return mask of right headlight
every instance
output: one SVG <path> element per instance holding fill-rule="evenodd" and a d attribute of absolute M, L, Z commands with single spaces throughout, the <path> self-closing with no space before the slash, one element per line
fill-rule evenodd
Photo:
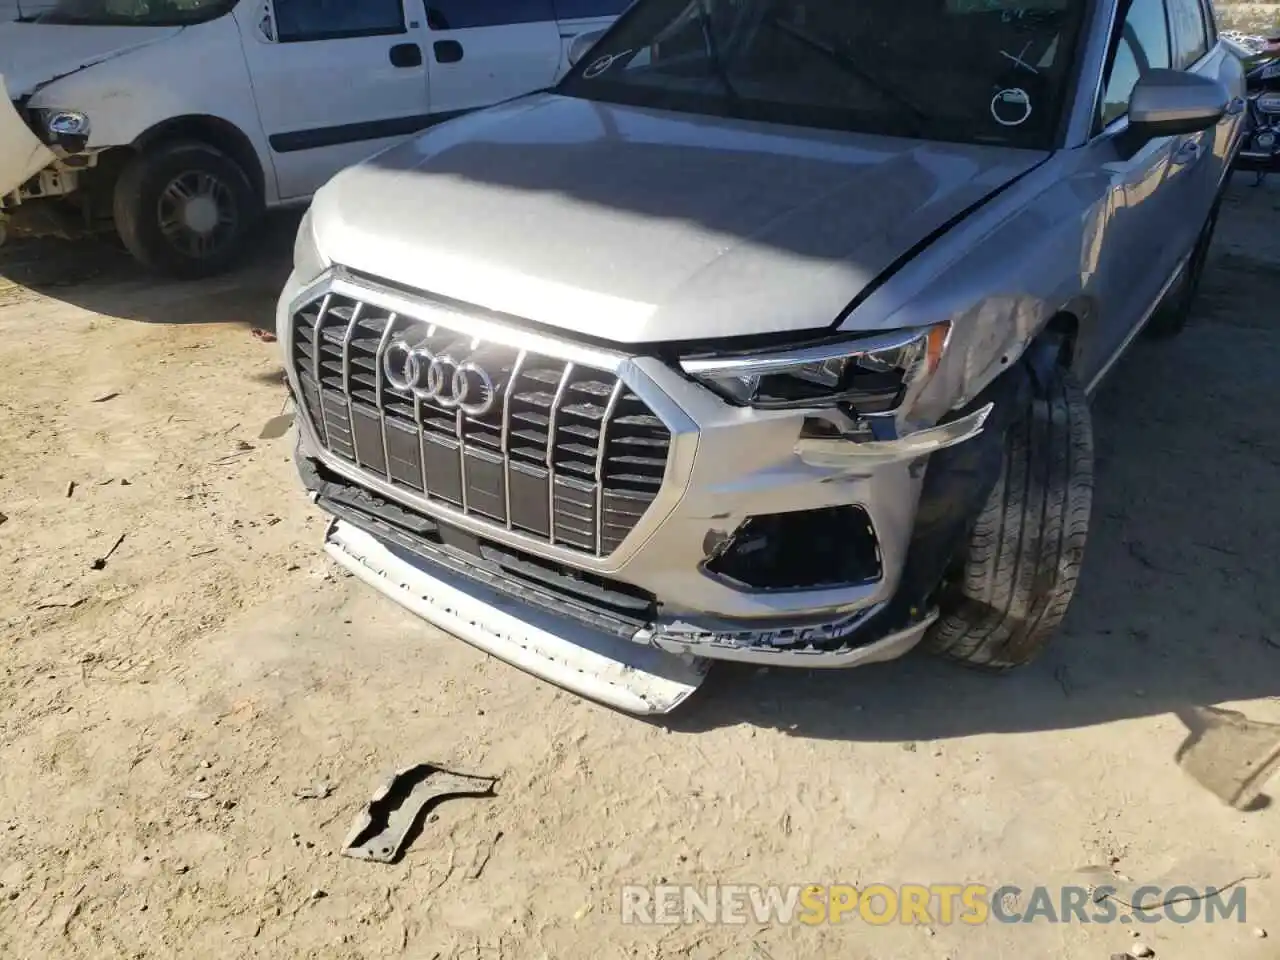
<path fill-rule="evenodd" d="M 861 414 L 882 414 L 895 410 L 918 392 L 938 366 L 950 332 L 949 323 L 841 339 L 790 350 L 729 355 L 685 356 L 680 363 L 684 372 L 733 404 L 764 409 L 803 409 L 846 406 Z"/>
<path fill-rule="evenodd" d="M 320 251 L 315 239 L 312 221 L 312 212 L 309 207 L 301 221 L 295 240 L 293 255 L 293 267 L 298 280 L 303 283 L 308 283 L 318 277 L 331 266 Z"/>

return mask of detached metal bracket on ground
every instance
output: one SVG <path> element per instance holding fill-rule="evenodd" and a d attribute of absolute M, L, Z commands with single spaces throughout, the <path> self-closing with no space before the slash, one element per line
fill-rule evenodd
<path fill-rule="evenodd" d="M 428 763 L 422 763 L 399 770 L 380 787 L 366 807 L 357 815 L 341 851 L 342 856 L 393 864 L 399 857 L 402 850 L 421 828 L 423 817 L 441 800 L 459 796 L 491 797 L 498 778 L 459 774 Z"/>

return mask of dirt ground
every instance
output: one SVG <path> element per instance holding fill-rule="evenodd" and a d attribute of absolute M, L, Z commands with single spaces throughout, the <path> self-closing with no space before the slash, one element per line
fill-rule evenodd
<path fill-rule="evenodd" d="M 1233 188 L 1196 323 L 1173 344 L 1142 343 L 1116 370 L 1097 399 L 1098 491 L 1084 580 L 1062 636 L 1036 666 L 994 680 L 918 657 L 853 672 L 816 674 L 724 668 L 668 723 L 643 723 L 561 693 L 434 630 L 339 572 L 320 552 L 323 519 L 303 495 L 289 460 L 291 438 L 258 439 L 285 399 L 276 347 L 255 339 L 287 270 L 290 223 L 280 224 L 261 267 L 199 286 L 157 285 L 108 248 L 12 245 L 0 262 L 0 558 L 0 958 L 410 957 L 416 960 L 917 958 L 1106 957 L 1131 947 L 1134 925 L 734 926 L 635 927 L 619 923 L 619 887 L 626 883 L 1095 883 L 1100 869 L 1127 880 L 1221 886 L 1246 877 L 1248 922 L 1143 925 L 1142 938 L 1162 960 L 1280 958 L 1280 883 L 1274 878 L 1280 813 L 1266 795 L 1231 805 L 1232 786 L 1280 746 L 1280 616 L 1280 446 L 1275 424 L 1280 333 L 1280 190 Z M 424 760 L 501 778 L 495 798 L 447 801 L 397 866 L 360 862 L 336 854 L 351 821 L 387 771 Z M 319 780 L 333 785 L 328 798 L 300 799 L 294 792 Z"/>

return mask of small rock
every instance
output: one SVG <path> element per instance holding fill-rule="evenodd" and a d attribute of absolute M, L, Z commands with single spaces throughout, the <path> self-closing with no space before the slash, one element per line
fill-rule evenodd
<path fill-rule="evenodd" d="M 1130 933 L 1133 939 L 1137 939 L 1141 936 L 1140 931 L 1135 929 L 1130 931 Z"/>
<path fill-rule="evenodd" d="M 1257 927 L 1253 929 L 1252 934 L 1255 938 L 1261 939 L 1265 939 L 1268 935 L 1267 931 L 1261 927 Z"/>
<path fill-rule="evenodd" d="M 902 749 L 907 752 L 916 752 L 917 748 L 916 743 L 912 742 L 906 742 L 901 745 Z"/>
<path fill-rule="evenodd" d="M 187 792 L 186 797 L 188 800 L 199 801 L 203 801 L 211 799 L 212 795 L 210 792 L 202 790 L 192 790 Z"/>
<path fill-rule="evenodd" d="M 231 810 L 235 808 L 237 804 L 235 800 L 231 799 L 226 799 L 228 800 L 223 801 L 222 806 L 224 810 Z"/>
<path fill-rule="evenodd" d="M 211 768 L 212 764 L 211 760 L 206 759 L 201 761 L 200 766 L 205 769 Z"/>
<path fill-rule="evenodd" d="M 327 893 L 322 889 L 317 888 L 312 890 L 309 897 L 310 900 L 314 901 L 322 899 L 326 897 Z"/>
<path fill-rule="evenodd" d="M 294 790 L 295 796 L 300 799 L 324 799 L 328 797 L 332 789 L 328 783 L 323 781 L 317 781 Z"/>
<path fill-rule="evenodd" d="M 187 864 L 179 861 L 174 863 L 172 867 L 173 871 L 174 872 L 181 875 L 189 872 L 190 868 Z"/>
<path fill-rule="evenodd" d="M 1142 958 L 1147 958 L 1155 956 L 1155 952 L 1150 946 L 1140 941 L 1136 941 L 1133 945 L 1130 952 L 1133 957 Z"/>

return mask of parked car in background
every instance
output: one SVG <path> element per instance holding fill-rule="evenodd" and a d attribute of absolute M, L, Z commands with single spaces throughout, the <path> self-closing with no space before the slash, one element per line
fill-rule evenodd
<path fill-rule="evenodd" d="M 501 0 L 480 4 L 459 0 L 195 0 L 60 0 L 31 20 L 0 25 L 0 224 L 39 232 L 115 225 L 128 249 L 148 267 L 186 278 L 221 272 L 241 253 L 264 209 L 304 201 L 334 173 L 409 134 L 472 110 L 552 85 L 622 8 L 627 0 Z"/>
<path fill-rule="evenodd" d="M 961 663 L 1000 671 L 1032 660 L 1062 622 L 1080 573 L 1089 528 L 1093 466 L 1089 395 L 1141 331 L 1170 337 L 1186 324 L 1242 126 L 1242 63 L 1218 42 L 1208 2 L 1182 0 L 638 0 L 552 91 L 518 99 L 431 130 L 339 174 L 319 192 L 303 222 L 276 321 L 298 422 L 297 466 L 316 501 L 333 516 L 325 549 L 353 574 L 444 629 L 541 677 L 628 711 L 666 712 L 688 697 L 714 659 L 796 667 L 848 667 L 899 656 L 918 643 Z"/>

